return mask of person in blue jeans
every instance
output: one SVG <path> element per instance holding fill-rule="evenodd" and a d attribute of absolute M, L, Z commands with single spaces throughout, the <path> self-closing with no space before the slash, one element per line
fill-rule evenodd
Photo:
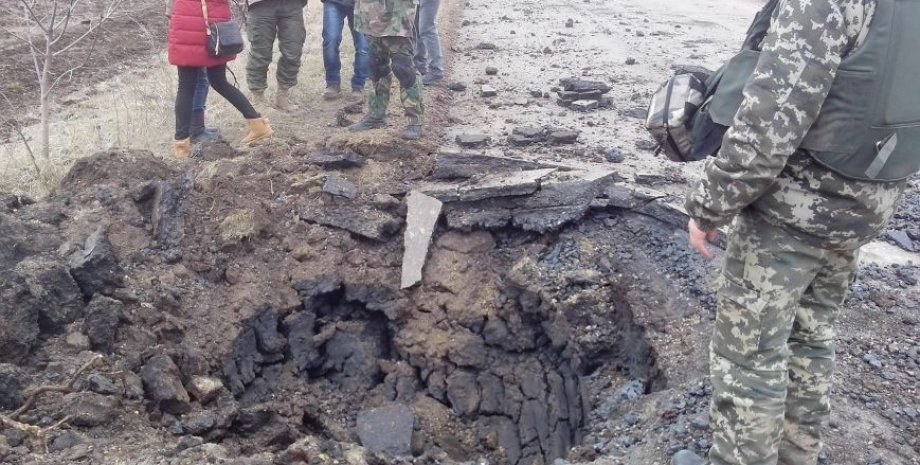
<path fill-rule="evenodd" d="M 192 143 L 215 142 L 220 139 L 219 130 L 216 128 L 210 128 L 205 126 L 205 111 L 207 98 L 210 86 L 205 68 L 201 68 L 198 74 L 198 78 L 193 97 L 193 107 L 190 125 L 190 135 Z"/>
<path fill-rule="evenodd" d="M 323 58 L 325 71 L 326 89 L 323 95 L 324 99 L 335 99 L 341 94 L 341 71 L 340 46 L 342 39 L 345 21 L 347 20 L 353 40 L 355 51 L 353 75 L 351 81 L 352 97 L 359 100 L 363 100 L 363 89 L 368 77 L 369 67 L 368 41 L 366 37 L 355 30 L 354 19 L 354 10 L 355 0 L 323 0 Z"/>

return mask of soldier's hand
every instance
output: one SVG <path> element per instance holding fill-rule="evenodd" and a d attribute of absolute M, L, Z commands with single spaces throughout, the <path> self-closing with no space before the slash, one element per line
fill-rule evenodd
<path fill-rule="evenodd" d="M 688 225 L 689 243 L 692 248 L 708 260 L 711 260 L 715 257 L 707 245 L 717 240 L 718 236 L 718 230 L 704 231 L 699 227 L 694 219 L 690 219 Z"/>

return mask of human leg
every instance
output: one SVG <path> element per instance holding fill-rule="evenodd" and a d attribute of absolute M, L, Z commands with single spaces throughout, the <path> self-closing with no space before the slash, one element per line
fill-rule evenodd
<path fill-rule="evenodd" d="M 385 38 L 369 37 L 369 69 L 372 87 L 367 97 L 369 110 L 359 122 L 349 127 L 350 131 L 354 132 L 377 128 L 385 126 L 386 109 L 389 103 L 392 75 L 390 67 L 390 57 Z"/>
<path fill-rule="evenodd" d="M 400 37 L 389 37 L 389 51 L 392 62 L 392 69 L 400 84 L 401 92 L 401 100 L 407 120 L 407 131 L 402 134 L 403 139 L 417 139 L 421 136 L 421 132 L 424 116 L 424 106 L 422 96 L 422 81 L 413 61 L 413 48 L 412 43 L 408 38 Z"/>
<path fill-rule="evenodd" d="M 713 444 L 709 457 L 713 465 L 774 465 L 777 459 L 779 443 L 782 436 L 788 380 L 789 341 L 799 302 L 822 268 L 826 252 L 798 241 L 781 229 L 745 213 L 737 219 L 729 242 L 717 297 L 717 312 L 710 352 L 710 371 L 713 393 L 710 415 L 713 435 Z"/>
<path fill-rule="evenodd" d="M 778 464 L 785 465 L 811 464 L 816 463 L 822 446 L 821 430 L 830 413 L 830 402 L 829 395 L 834 365 L 835 347 L 835 332 L 833 326 L 857 267 L 857 252 L 852 250 L 829 252 L 825 267 L 819 273 L 800 301 L 788 345 L 792 354 L 789 360 L 789 382 L 784 423 L 784 434 L 778 450 Z"/>
<path fill-rule="evenodd" d="M 323 17 L 322 36 L 323 58 L 325 73 L 325 78 L 327 87 L 339 87 L 341 82 L 341 68 L 340 47 L 344 25 L 347 7 L 343 6 L 331 1 L 327 1 L 323 3 Z"/>
<path fill-rule="evenodd" d="M 353 75 L 351 81 L 353 91 L 359 91 L 363 89 L 369 76 L 369 46 L 367 37 L 355 29 L 354 18 L 354 11 L 352 7 L 347 16 L 348 21 L 355 51 Z"/>
<path fill-rule="evenodd" d="M 432 83 L 442 79 L 444 74 L 443 65 L 443 58 L 437 26 L 437 16 L 441 0 L 422 0 L 419 6 L 417 18 L 418 40 L 419 44 L 417 48 L 424 51 L 425 55 L 425 67 L 427 71 L 425 73 L 425 84 Z M 418 55 L 416 55 L 416 63 L 418 63 Z"/>
<path fill-rule="evenodd" d="M 245 144 L 251 144 L 269 138 L 273 133 L 272 129 L 265 118 L 262 118 L 242 92 L 226 80 L 226 66 L 222 65 L 217 67 L 208 68 L 208 77 L 212 87 L 216 91 L 235 107 L 245 118 L 249 127 L 249 131 L 242 141 Z"/>
<path fill-rule="evenodd" d="M 250 45 L 249 55 L 246 66 L 247 83 L 250 91 L 261 94 L 268 87 L 267 78 L 268 69 L 273 57 L 273 47 L 278 28 L 276 14 L 277 6 L 275 1 L 256 3 L 250 7 L 247 22 Z"/>
<path fill-rule="evenodd" d="M 299 0 L 282 0 L 281 6 L 277 20 L 277 33 L 279 45 L 280 57 L 278 61 L 276 76 L 279 88 L 289 89 L 297 85 L 299 72 L 301 65 L 303 47 L 306 39 L 306 32 L 303 15 L 303 3 Z"/>
<path fill-rule="evenodd" d="M 187 158 L 190 154 L 191 150 L 190 133 L 190 127 L 194 96 L 199 74 L 199 68 L 185 67 L 177 67 L 178 80 L 178 84 L 174 108 L 175 118 L 174 149 L 174 155 L 178 158 Z"/>
<path fill-rule="evenodd" d="M 424 6 L 420 3 L 416 11 L 415 22 L 414 51 L 414 62 L 417 70 L 423 77 L 428 71 L 428 62 L 427 51 L 425 47 L 425 43 L 420 39 L 420 27 L 421 11 Z"/>
<path fill-rule="evenodd" d="M 210 85 L 208 81 L 206 69 L 199 69 L 197 84 L 194 91 L 191 119 L 189 131 L 192 143 L 207 142 L 214 142 L 220 139 L 220 135 L 217 128 L 210 128 L 205 125 L 205 113 L 206 101 Z"/>

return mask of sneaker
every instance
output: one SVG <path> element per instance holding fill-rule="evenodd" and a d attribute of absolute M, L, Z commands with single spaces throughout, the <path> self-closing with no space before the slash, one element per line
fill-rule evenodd
<path fill-rule="evenodd" d="M 328 84 L 323 94 L 323 98 L 327 100 L 332 100 L 337 98 L 341 95 L 341 90 L 340 85 L 336 84 Z"/>
<path fill-rule="evenodd" d="M 422 84 L 426 86 L 435 85 L 443 81 L 443 76 L 432 73 L 428 73 L 423 76 L 422 80 Z"/>
<path fill-rule="evenodd" d="M 357 132 L 374 129 L 382 128 L 386 126 L 386 120 L 383 118 L 379 118 L 373 117 L 368 114 L 363 117 L 359 122 L 353 125 L 348 128 L 350 132 Z"/>

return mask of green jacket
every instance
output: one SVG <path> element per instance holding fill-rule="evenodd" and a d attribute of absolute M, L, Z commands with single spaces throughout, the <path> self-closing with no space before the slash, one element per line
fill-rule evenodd
<path fill-rule="evenodd" d="M 823 248 L 855 248 L 875 238 L 891 217 L 906 186 L 906 181 L 884 183 L 849 179 L 822 166 L 801 148 L 804 138 L 816 120 L 833 83 L 841 61 L 861 45 L 867 34 L 877 0 L 781 0 L 766 38 L 757 68 L 745 87 L 744 100 L 724 138 L 719 155 L 707 161 L 701 181 L 693 187 L 686 201 L 687 211 L 703 229 L 709 230 L 728 223 L 741 211 L 747 209 L 770 223 L 783 227 L 801 240 Z"/>
<path fill-rule="evenodd" d="M 355 6 L 355 17 L 356 29 L 363 34 L 374 37 L 381 37 L 396 36 L 410 38 L 414 37 L 415 21 L 418 0 L 357 0 Z"/>

